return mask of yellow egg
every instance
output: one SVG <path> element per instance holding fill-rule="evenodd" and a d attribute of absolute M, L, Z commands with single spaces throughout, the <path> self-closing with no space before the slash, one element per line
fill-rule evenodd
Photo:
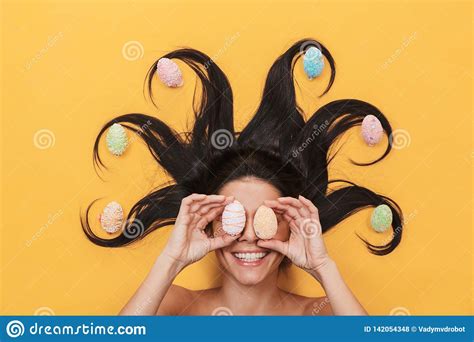
<path fill-rule="evenodd" d="M 124 217 L 122 208 L 120 204 L 114 201 L 107 204 L 100 216 L 100 222 L 102 227 L 107 233 L 111 234 L 115 233 L 121 229 L 123 224 Z"/>

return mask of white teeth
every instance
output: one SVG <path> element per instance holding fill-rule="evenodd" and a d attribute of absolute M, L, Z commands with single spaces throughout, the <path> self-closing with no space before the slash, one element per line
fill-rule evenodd
<path fill-rule="evenodd" d="M 233 253 L 234 255 L 235 256 L 240 259 L 246 261 L 255 261 L 263 258 L 263 257 L 268 254 L 265 252 L 262 252 L 258 253 Z"/>

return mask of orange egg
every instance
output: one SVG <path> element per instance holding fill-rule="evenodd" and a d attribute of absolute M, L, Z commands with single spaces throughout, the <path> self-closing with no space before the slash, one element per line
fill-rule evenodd
<path fill-rule="evenodd" d="M 274 237 L 277 231 L 278 225 L 277 219 L 274 212 L 271 208 L 261 205 L 257 210 L 254 217 L 254 222 L 253 222 L 255 234 L 256 234 L 258 238 L 263 239 L 270 239 Z"/>

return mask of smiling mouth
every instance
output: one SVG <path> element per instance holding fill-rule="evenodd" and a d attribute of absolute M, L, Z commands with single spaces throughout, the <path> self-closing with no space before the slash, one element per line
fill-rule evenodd
<path fill-rule="evenodd" d="M 269 252 L 248 253 L 235 252 L 237 253 L 232 253 L 233 256 L 239 260 L 245 262 L 256 262 L 261 260 L 266 257 L 269 253 Z"/>

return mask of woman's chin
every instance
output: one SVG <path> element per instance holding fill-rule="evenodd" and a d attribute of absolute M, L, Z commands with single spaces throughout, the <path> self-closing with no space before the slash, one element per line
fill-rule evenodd
<path fill-rule="evenodd" d="M 242 285 L 248 286 L 252 286 L 256 285 L 260 283 L 268 276 L 268 272 L 261 270 L 261 271 L 253 269 L 254 270 L 244 270 L 232 268 L 227 270 L 231 277 L 235 279 L 236 282 Z"/>
<path fill-rule="evenodd" d="M 261 276 L 243 275 L 237 274 L 236 276 L 234 273 L 234 277 L 239 284 L 246 286 L 254 286 L 262 282 L 262 281 L 266 278 Z"/>

